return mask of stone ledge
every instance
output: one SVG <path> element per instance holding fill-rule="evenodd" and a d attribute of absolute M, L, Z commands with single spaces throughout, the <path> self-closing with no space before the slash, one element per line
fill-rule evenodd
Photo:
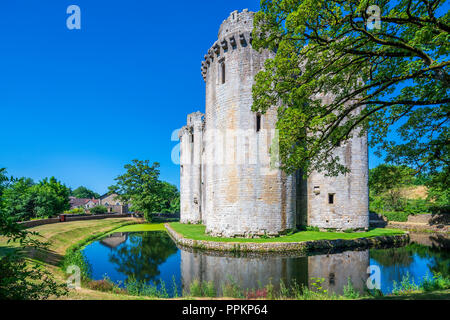
<path fill-rule="evenodd" d="M 188 239 L 171 228 L 169 224 L 165 224 L 167 231 L 176 244 L 181 246 L 210 251 L 239 252 L 272 253 L 288 252 L 297 253 L 304 253 L 330 251 L 340 249 L 368 248 L 377 247 L 404 245 L 408 243 L 410 238 L 408 233 L 400 235 L 382 236 L 367 238 L 347 239 L 325 240 L 320 240 L 297 242 L 278 242 L 256 243 L 226 242 L 220 242 Z"/>

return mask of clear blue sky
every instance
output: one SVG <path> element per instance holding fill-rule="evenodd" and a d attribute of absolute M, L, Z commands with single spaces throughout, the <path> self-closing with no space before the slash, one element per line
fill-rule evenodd
<path fill-rule="evenodd" d="M 54 176 L 72 188 L 83 185 L 100 193 L 106 192 L 115 177 L 123 172 L 123 166 L 133 159 L 156 161 L 161 163 L 161 178 L 179 187 L 179 167 L 171 162 L 171 152 L 177 142 L 171 141 L 172 132 L 185 124 L 187 114 L 198 110 L 204 111 L 204 83 L 200 73 L 201 62 L 204 55 L 216 39 L 220 24 L 232 11 L 246 8 L 256 12 L 259 8 L 259 0 L 194 1 L 92 0 L 29 0 L 13 1 L 0 2 L 0 167 L 6 167 L 10 175 L 30 177 L 37 181 L 45 177 Z M 68 30 L 66 26 L 66 9 L 71 3 L 81 7 L 81 30 Z M 371 157 L 371 166 L 380 161 Z"/>

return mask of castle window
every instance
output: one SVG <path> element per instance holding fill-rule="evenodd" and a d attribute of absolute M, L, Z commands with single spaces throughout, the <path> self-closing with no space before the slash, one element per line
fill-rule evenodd
<path fill-rule="evenodd" d="M 194 134 L 191 134 L 191 143 L 194 143 Z"/>
<path fill-rule="evenodd" d="M 261 114 L 258 113 L 256 116 L 256 132 L 260 132 L 261 128 Z"/>
<path fill-rule="evenodd" d="M 335 194 L 329 194 L 328 196 L 328 200 L 329 204 L 334 204 L 335 198 Z"/>
<path fill-rule="evenodd" d="M 224 84 L 225 84 L 226 78 L 226 73 L 225 75 L 226 69 L 225 64 L 226 63 L 222 62 L 221 67 L 221 83 Z"/>

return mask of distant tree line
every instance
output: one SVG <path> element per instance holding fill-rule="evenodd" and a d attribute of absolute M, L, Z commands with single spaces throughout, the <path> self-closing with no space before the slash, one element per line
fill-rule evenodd
<path fill-rule="evenodd" d="M 24 177 L 20 178 L 8 177 L 6 169 L 0 168 L 0 194 L 3 213 L 16 221 L 24 221 L 47 218 L 66 212 L 70 209 L 70 196 L 86 199 L 99 198 L 99 194 L 83 186 L 72 190 L 54 177 L 44 179 L 36 183 L 32 179 Z M 144 161 L 134 160 L 133 163 L 125 166 L 126 173 L 116 178 L 116 184 L 109 188 L 111 193 L 117 193 L 120 199 L 129 204 L 132 211 L 143 213 L 151 221 L 151 213 L 178 213 L 180 209 L 179 192 L 177 187 L 159 179 L 159 164 L 155 163 L 150 166 L 148 160 Z M 107 211 L 106 207 L 99 206 L 98 208 L 93 208 L 90 212 L 103 213 Z"/>

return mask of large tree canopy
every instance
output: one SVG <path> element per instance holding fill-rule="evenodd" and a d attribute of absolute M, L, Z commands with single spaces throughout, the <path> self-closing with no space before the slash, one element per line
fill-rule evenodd
<path fill-rule="evenodd" d="M 369 134 L 370 144 L 385 152 L 386 161 L 410 166 L 419 171 L 436 170 L 448 165 L 449 159 L 448 152 L 449 138 L 448 125 L 450 112 L 449 77 L 450 22 L 444 0 L 401 0 L 397 1 L 379 0 L 367 1 L 299 0 L 262 0 L 261 11 L 256 14 L 253 46 L 257 49 L 271 48 L 277 54 L 266 62 L 265 69 L 257 75 L 253 90 L 254 110 L 264 112 L 270 107 L 279 106 L 279 118 L 280 154 L 283 169 L 290 173 L 300 168 L 309 173 L 314 170 L 327 172 L 334 175 L 348 171 L 333 153 L 338 146 L 356 134 Z M 388 134 L 393 129 L 397 131 L 397 140 Z M 333 95 L 332 99 L 324 100 L 320 98 L 324 94 Z M 379 8 L 379 20 L 373 19 L 378 10 L 373 5 Z"/>
<path fill-rule="evenodd" d="M 179 193 L 176 187 L 166 182 L 159 180 L 160 171 L 159 170 L 159 163 L 156 162 L 150 165 L 149 160 L 142 161 L 138 160 L 133 160 L 131 164 L 124 165 L 127 172 L 115 179 L 117 183 L 109 188 L 110 192 L 117 193 L 120 199 L 131 204 L 131 210 L 144 213 L 147 220 L 151 221 L 151 213 L 174 213 L 179 212 Z"/>
<path fill-rule="evenodd" d="M 96 199 L 100 198 L 100 195 L 97 193 L 83 186 L 81 186 L 71 192 L 71 195 L 75 197 L 75 198 L 86 199 L 92 199 L 92 198 Z"/>

